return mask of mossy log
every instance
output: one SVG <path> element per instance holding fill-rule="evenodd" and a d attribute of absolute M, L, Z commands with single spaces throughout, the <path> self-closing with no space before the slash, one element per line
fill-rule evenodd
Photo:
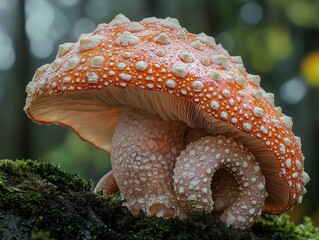
<path fill-rule="evenodd" d="M 147 217 L 142 214 L 133 217 L 116 196 L 107 197 L 99 193 L 92 193 L 93 183 L 85 181 L 77 175 L 64 172 L 59 166 L 30 160 L 0 160 L 0 239 L 180 239 L 246 239 L 319 239 L 319 229 L 314 227 L 308 218 L 304 224 L 296 226 L 290 221 L 287 215 L 276 217 L 261 217 L 251 229 L 244 230 L 225 227 L 216 215 L 199 213 L 191 216 L 184 220 Z"/>

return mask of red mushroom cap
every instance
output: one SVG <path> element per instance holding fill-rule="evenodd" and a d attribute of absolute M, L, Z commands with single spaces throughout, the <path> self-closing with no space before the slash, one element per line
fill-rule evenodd
<path fill-rule="evenodd" d="M 266 179 L 266 186 L 269 196 L 266 200 L 264 211 L 277 214 L 289 209 L 301 200 L 305 191 L 304 186 L 308 180 L 308 176 L 303 170 L 303 157 L 299 138 L 293 135 L 291 118 L 282 114 L 281 109 L 274 106 L 274 96 L 261 88 L 259 76 L 247 74 L 240 57 L 233 57 L 220 45 L 216 45 L 215 39 L 202 33 L 197 35 L 188 32 L 180 26 L 177 20 L 169 18 L 164 19 L 148 18 L 139 22 L 132 22 L 123 15 L 118 15 L 111 23 L 99 25 L 93 33 L 81 35 L 77 43 L 65 43 L 60 46 L 55 61 L 40 67 L 27 87 L 28 96 L 26 101 L 25 112 L 33 121 L 45 124 L 60 124 L 72 128 L 80 137 L 106 152 L 110 152 L 112 135 L 119 118 L 126 105 L 144 109 L 159 114 L 164 120 L 179 120 L 187 123 L 190 127 L 203 128 L 215 135 L 230 136 L 240 142 L 254 154 Z"/>

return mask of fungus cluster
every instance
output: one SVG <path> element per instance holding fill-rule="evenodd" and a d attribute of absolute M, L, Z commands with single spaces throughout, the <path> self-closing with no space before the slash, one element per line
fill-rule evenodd
<path fill-rule="evenodd" d="M 76 43 L 65 43 L 60 45 L 56 59 L 51 63 L 40 67 L 27 87 L 26 113 L 33 121 L 44 124 L 58 124 L 72 128 L 83 140 L 110 154 L 113 170 L 103 177 L 96 187 L 109 194 L 119 189 L 125 204 L 133 214 L 141 210 L 147 214 L 168 217 L 184 217 L 192 211 L 219 211 L 222 219 L 228 226 L 245 228 L 251 226 L 261 211 L 276 214 L 286 211 L 302 200 L 309 177 L 304 171 L 300 139 L 293 134 L 291 118 L 283 114 L 280 107 L 274 107 L 274 95 L 261 89 L 259 76 L 247 74 L 240 57 L 233 57 L 210 37 L 202 33 L 193 35 L 182 28 L 176 19 L 146 18 L 139 22 L 132 22 L 120 13 L 108 24 L 100 24 L 93 33 L 81 35 Z"/>

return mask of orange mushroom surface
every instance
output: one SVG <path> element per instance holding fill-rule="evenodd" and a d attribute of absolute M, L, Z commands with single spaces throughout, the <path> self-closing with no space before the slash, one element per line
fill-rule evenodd
<path fill-rule="evenodd" d="M 176 216 L 184 217 L 191 211 L 218 211 L 226 225 L 243 228 L 250 227 L 262 210 L 267 213 L 278 214 L 288 210 L 301 201 L 309 178 L 304 171 L 304 158 L 301 151 L 300 139 L 293 134 L 291 118 L 284 115 L 279 107 L 275 107 L 273 94 L 265 92 L 260 86 L 260 77 L 247 73 L 240 57 L 233 57 L 210 37 L 202 33 L 193 35 L 179 25 L 176 19 L 146 18 L 139 22 L 132 22 L 121 14 L 108 24 L 100 24 L 93 33 L 81 35 L 76 43 L 67 43 L 60 45 L 56 59 L 51 63 L 40 67 L 27 87 L 26 113 L 33 121 L 44 124 L 57 124 L 70 127 L 84 140 L 110 154 L 113 170 L 100 181 L 97 187 L 109 194 L 119 189 L 125 204 L 134 215 L 141 209 L 147 214 L 168 217 Z"/>

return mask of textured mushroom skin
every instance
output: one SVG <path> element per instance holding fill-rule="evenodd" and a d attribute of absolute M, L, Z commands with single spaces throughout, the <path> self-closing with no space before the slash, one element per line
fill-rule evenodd
<path fill-rule="evenodd" d="M 172 217 L 180 214 L 175 197 L 173 187 L 173 170 L 176 159 L 183 148 L 183 140 L 187 125 L 181 122 L 170 121 L 170 122 L 162 120 L 159 116 L 139 109 L 130 109 L 126 111 L 116 129 L 113 139 L 113 147 L 111 156 L 114 175 L 122 196 L 125 201 L 125 204 L 133 214 L 137 214 L 141 210 L 148 215 L 152 215 L 163 214 L 164 217 Z"/>
<path fill-rule="evenodd" d="M 113 141 L 118 150 L 110 143 L 116 126 L 121 124 L 118 115 L 125 112 L 123 105 L 127 105 L 157 114 L 154 121 L 164 120 L 170 123 L 183 122 L 193 128 L 204 129 L 204 135 L 225 135 L 239 141 L 254 154 L 261 167 L 267 166 L 269 159 L 276 164 L 262 171 L 266 178 L 266 189 L 269 195 L 263 208 L 264 212 L 277 214 L 288 210 L 301 201 L 306 191 L 304 186 L 309 181 L 309 177 L 304 171 L 304 158 L 301 151 L 300 139 L 293 134 L 291 119 L 282 113 L 280 108 L 274 106 L 274 94 L 266 93 L 260 86 L 260 77 L 247 73 L 240 57 L 233 57 L 212 38 L 204 34 L 191 34 L 181 27 L 176 19 L 167 18 L 163 19 L 152 18 L 144 19 L 140 22 L 132 22 L 121 14 L 108 24 L 100 24 L 93 33 L 81 35 L 78 42 L 62 44 L 54 61 L 39 68 L 25 90 L 28 94 L 25 109 L 28 116 L 36 122 L 47 124 L 58 124 L 70 127 L 83 139 L 108 153 L 112 152 L 116 157 L 112 156 L 113 168 L 117 168 L 115 159 L 120 159 L 119 164 L 132 165 L 134 157 L 121 161 L 122 153 L 117 153 L 126 140 L 120 136 L 126 132 L 117 129 Z M 133 171 L 125 173 L 119 169 L 108 175 L 100 183 L 112 192 L 116 190 L 115 181 L 119 186 L 120 190 L 124 192 L 125 200 L 134 199 L 124 188 L 123 180 L 132 181 L 130 176 L 126 179 L 124 174 L 138 174 Z M 171 183 L 161 189 L 170 189 L 165 201 L 160 200 L 159 204 L 130 202 L 128 207 L 145 209 L 148 214 L 152 206 L 155 212 L 162 207 L 179 211 L 172 196 Z M 194 136 L 177 136 L 175 141 L 179 148 L 183 145 L 182 150 Z M 285 192 L 284 200 L 277 196 L 281 189 Z M 169 170 L 175 162 L 169 158 Z M 278 186 L 278 180 L 281 187 L 274 191 L 270 188 Z M 177 107 L 176 98 L 183 104 Z M 135 136 L 139 136 L 144 130 L 140 129 Z M 138 192 L 138 183 L 133 191 Z M 184 115 L 182 111 L 188 111 L 188 115 Z M 172 176 L 170 171 L 163 173 Z M 274 197 L 275 205 L 270 201 Z M 131 138 L 131 145 L 136 141 Z M 141 148 L 145 147 L 140 140 Z M 278 168 L 278 172 L 270 172 Z M 127 147 L 128 152 L 134 153 Z M 220 195 L 217 187 L 216 194 Z"/>
<path fill-rule="evenodd" d="M 189 144 L 177 159 L 176 166 L 174 170 L 174 186 L 178 202 L 187 213 L 195 210 L 210 212 L 214 210 L 214 203 L 215 191 L 220 195 L 217 204 L 219 210 L 225 209 L 221 215 L 221 220 L 229 226 L 231 225 L 236 227 L 245 228 L 250 227 L 261 213 L 267 193 L 265 189 L 265 181 L 264 177 L 260 171 L 260 168 L 253 155 L 239 143 L 233 141 L 233 139 L 220 136 L 215 137 L 209 136 Z M 211 188 L 211 182 L 216 171 L 221 169 L 225 169 L 230 173 L 238 184 L 237 194 L 234 188 L 227 183 L 229 177 L 225 173 L 219 176 L 227 177 L 222 179 L 226 184 L 224 185 L 220 182 L 222 190 L 216 188 Z"/>

